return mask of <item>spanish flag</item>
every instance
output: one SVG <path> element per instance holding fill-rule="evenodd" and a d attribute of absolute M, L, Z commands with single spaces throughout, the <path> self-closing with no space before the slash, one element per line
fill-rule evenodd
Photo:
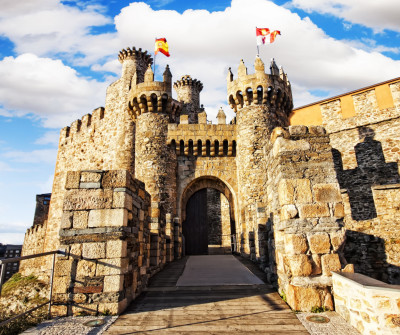
<path fill-rule="evenodd" d="M 166 39 L 164 38 L 160 38 L 155 40 L 155 56 L 159 51 L 165 55 L 165 56 L 170 57 L 168 44 Z"/>

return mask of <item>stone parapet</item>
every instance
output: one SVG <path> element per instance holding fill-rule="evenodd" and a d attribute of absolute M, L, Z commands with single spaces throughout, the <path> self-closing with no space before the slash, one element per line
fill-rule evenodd
<path fill-rule="evenodd" d="M 341 316 L 362 334 L 369 335 L 377 334 L 384 335 L 400 334 L 400 285 L 390 285 L 358 273 L 333 273 L 332 276 L 336 310 Z"/>
<path fill-rule="evenodd" d="M 168 142 L 175 150 L 177 155 L 214 156 L 236 156 L 236 125 L 191 124 L 168 124 Z"/>
<path fill-rule="evenodd" d="M 147 284 L 150 273 L 150 219 L 149 215 L 150 197 L 146 191 L 142 182 L 132 178 L 127 171 L 111 171 L 91 170 L 70 172 L 67 173 L 61 228 L 59 232 L 60 248 L 66 251 L 66 255 L 56 259 L 53 296 L 54 301 L 53 312 L 58 315 L 76 315 L 82 313 L 90 314 L 105 313 L 120 314 Z"/>
<path fill-rule="evenodd" d="M 345 232 L 342 221 L 344 214 L 339 185 L 336 179 L 329 138 L 323 127 L 292 126 L 287 128 L 276 128 L 272 133 L 266 156 L 268 180 L 267 185 L 268 207 L 270 214 L 270 224 L 273 228 L 275 249 L 273 253 L 277 265 L 270 263 L 270 271 L 277 273 L 279 290 L 286 295 L 288 304 L 295 310 L 309 311 L 314 307 L 323 307 L 333 310 L 333 301 L 331 293 L 331 271 L 339 271 L 345 263 L 342 251 L 345 239 Z"/>

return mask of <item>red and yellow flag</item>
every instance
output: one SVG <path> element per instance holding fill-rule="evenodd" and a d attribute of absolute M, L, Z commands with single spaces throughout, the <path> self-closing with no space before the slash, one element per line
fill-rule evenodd
<path fill-rule="evenodd" d="M 155 40 L 155 55 L 159 52 L 163 53 L 165 56 L 170 57 L 169 51 L 169 47 L 166 39 L 164 38 L 160 38 Z"/>
<path fill-rule="evenodd" d="M 271 33 L 269 28 L 257 28 L 256 26 L 256 31 L 257 45 L 270 44 L 274 42 L 276 37 L 276 35 L 281 35 L 280 31 L 276 30 L 272 32 Z M 269 39 L 268 37 L 269 34 Z"/>

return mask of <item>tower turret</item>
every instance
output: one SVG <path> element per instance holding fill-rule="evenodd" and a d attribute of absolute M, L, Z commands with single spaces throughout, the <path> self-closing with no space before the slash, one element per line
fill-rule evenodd
<path fill-rule="evenodd" d="M 149 64 L 150 66 L 153 62 L 151 55 L 147 54 L 147 51 L 143 51 L 140 47 L 137 51 L 135 47 L 129 48 L 123 49 L 119 52 L 118 58 L 122 66 L 122 73 L 121 77 L 130 81 L 135 75 L 135 78 L 133 85 L 144 81 L 144 74 Z"/>
<path fill-rule="evenodd" d="M 236 113 L 237 132 L 238 136 L 237 145 L 237 156 L 239 203 L 240 210 L 242 214 L 240 218 L 244 243 L 242 252 L 250 253 L 249 237 L 258 234 L 258 227 L 265 224 L 266 217 L 259 214 L 264 212 L 267 204 L 264 150 L 273 129 L 278 126 L 288 126 L 288 116 L 292 108 L 292 98 L 290 84 L 287 80 L 285 75 L 281 74 L 274 60 L 271 64 L 271 74 L 266 74 L 264 64 L 261 59 L 257 56 L 254 63 L 255 73 L 249 75 L 242 59 L 239 65 L 238 70 L 238 78 L 234 79 L 230 68 L 227 76 L 228 102 Z"/>
<path fill-rule="evenodd" d="M 172 98 L 172 76 L 168 66 L 164 70 L 163 81 L 154 81 L 154 74 L 149 63 L 144 76 L 144 81 L 131 87 L 128 98 L 128 110 L 136 125 L 135 142 L 135 177 L 144 182 L 147 191 L 151 197 L 151 227 L 152 248 L 151 265 L 158 265 L 166 262 L 167 250 L 171 248 L 165 244 L 166 240 L 174 241 L 173 235 L 165 237 L 167 233 L 173 234 L 173 226 L 170 222 L 176 212 L 176 203 L 173 192 L 176 188 L 176 152 L 167 144 L 168 124 L 175 121 L 180 112 L 181 104 Z"/>
<path fill-rule="evenodd" d="M 192 79 L 190 75 L 185 75 L 179 80 L 174 83 L 174 88 L 177 93 L 178 101 L 183 102 L 182 114 L 188 115 L 189 123 L 198 123 L 198 113 L 201 112 L 200 105 L 200 93 L 204 85 L 197 79 Z"/>

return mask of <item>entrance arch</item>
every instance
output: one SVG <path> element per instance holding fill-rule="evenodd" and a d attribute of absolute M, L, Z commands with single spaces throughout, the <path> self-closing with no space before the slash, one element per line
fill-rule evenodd
<path fill-rule="evenodd" d="M 210 176 L 202 176 L 190 182 L 183 192 L 179 203 L 183 234 L 185 238 L 186 254 L 226 253 L 236 249 L 236 242 L 233 247 L 231 234 L 236 234 L 236 227 L 235 203 L 234 196 L 231 190 L 223 181 L 216 177 Z M 235 236 L 234 241 L 236 241 L 236 235 Z"/>

